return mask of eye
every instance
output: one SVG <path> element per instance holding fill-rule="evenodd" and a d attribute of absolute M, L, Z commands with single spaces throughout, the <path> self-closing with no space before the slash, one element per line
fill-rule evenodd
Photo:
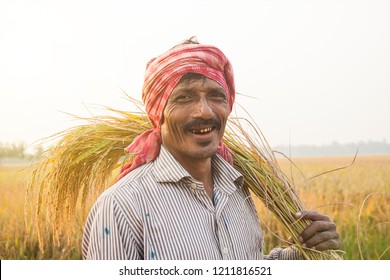
<path fill-rule="evenodd" d="M 220 100 L 226 100 L 227 98 L 225 93 L 220 91 L 213 91 L 210 96 L 213 98 Z"/>
<path fill-rule="evenodd" d="M 182 94 L 181 94 L 177 96 L 176 96 L 175 100 L 178 102 L 186 102 L 191 100 L 192 99 L 192 95 L 188 93 L 184 93 Z"/>

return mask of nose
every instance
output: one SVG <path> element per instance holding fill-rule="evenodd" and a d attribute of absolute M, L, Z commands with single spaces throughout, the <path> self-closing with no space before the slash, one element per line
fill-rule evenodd
<path fill-rule="evenodd" d="M 194 108 L 193 117 L 199 119 L 209 119 L 213 117 L 213 111 L 211 107 L 210 107 L 207 99 L 203 97 L 200 97 L 195 107 L 197 108 Z"/>

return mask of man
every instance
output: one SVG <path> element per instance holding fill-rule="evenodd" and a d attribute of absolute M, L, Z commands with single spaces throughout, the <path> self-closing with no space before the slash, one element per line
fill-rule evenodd
<path fill-rule="evenodd" d="M 296 259 L 302 256 L 292 248 L 275 249 L 266 257 L 263 253 L 263 238 L 255 207 L 241 175 L 231 165 L 232 157 L 226 146 L 221 142 L 227 120 L 234 103 L 235 91 L 232 67 L 225 55 L 216 47 L 200 44 L 190 41 L 173 48 L 150 62 L 147 67 L 143 89 L 143 100 L 154 129 L 143 133 L 128 147 L 128 151 L 135 155 L 135 159 L 124 168 L 117 183 L 102 194 L 91 211 L 86 223 L 83 241 L 83 258 L 88 259 L 280 259 Z M 340 245 L 335 225 L 328 217 L 313 211 L 299 213 L 314 222 L 302 232 L 300 240 L 305 246 L 319 250 L 338 249 Z"/>

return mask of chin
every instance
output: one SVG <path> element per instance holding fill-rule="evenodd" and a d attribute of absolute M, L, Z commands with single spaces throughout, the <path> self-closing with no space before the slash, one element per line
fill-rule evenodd
<path fill-rule="evenodd" d="M 204 147 L 195 149 L 191 154 L 192 154 L 192 158 L 201 159 L 210 158 L 214 156 L 216 154 L 218 146 L 216 147 Z"/>

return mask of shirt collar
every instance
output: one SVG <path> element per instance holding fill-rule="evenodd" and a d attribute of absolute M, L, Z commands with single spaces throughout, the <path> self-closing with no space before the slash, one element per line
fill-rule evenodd
<path fill-rule="evenodd" d="M 233 166 L 226 161 L 217 153 L 213 158 L 212 165 L 213 163 L 213 168 L 214 182 L 220 189 L 228 194 L 232 193 L 243 186 L 244 180 L 242 174 L 237 171 Z M 234 182 L 234 184 L 231 183 Z"/>
<path fill-rule="evenodd" d="M 191 178 L 191 176 L 183 167 L 163 145 L 161 145 L 160 152 L 154 163 L 155 168 L 155 175 L 157 182 L 163 183 L 164 182 L 178 182 L 185 178 Z M 232 193 L 243 185 L 244 180 L 242 175 L 231 165 L 223 159 L 220 155 L 216 154 L 212 159 L 213 173 L 215 184 L 228 194 Z M 227 181 L 234 182 L 234 184 L 229 184 L 225 182 Z"/>
<path fill-rule="evenodd" d="M 159 155 L 156 159 L 154 163 L 155 169 L 155 175 L 157 182 L 178 182 L 184 178 L 192 177 L 183 167 L 173 156 L 162 144 L 161 146 Z"/>

